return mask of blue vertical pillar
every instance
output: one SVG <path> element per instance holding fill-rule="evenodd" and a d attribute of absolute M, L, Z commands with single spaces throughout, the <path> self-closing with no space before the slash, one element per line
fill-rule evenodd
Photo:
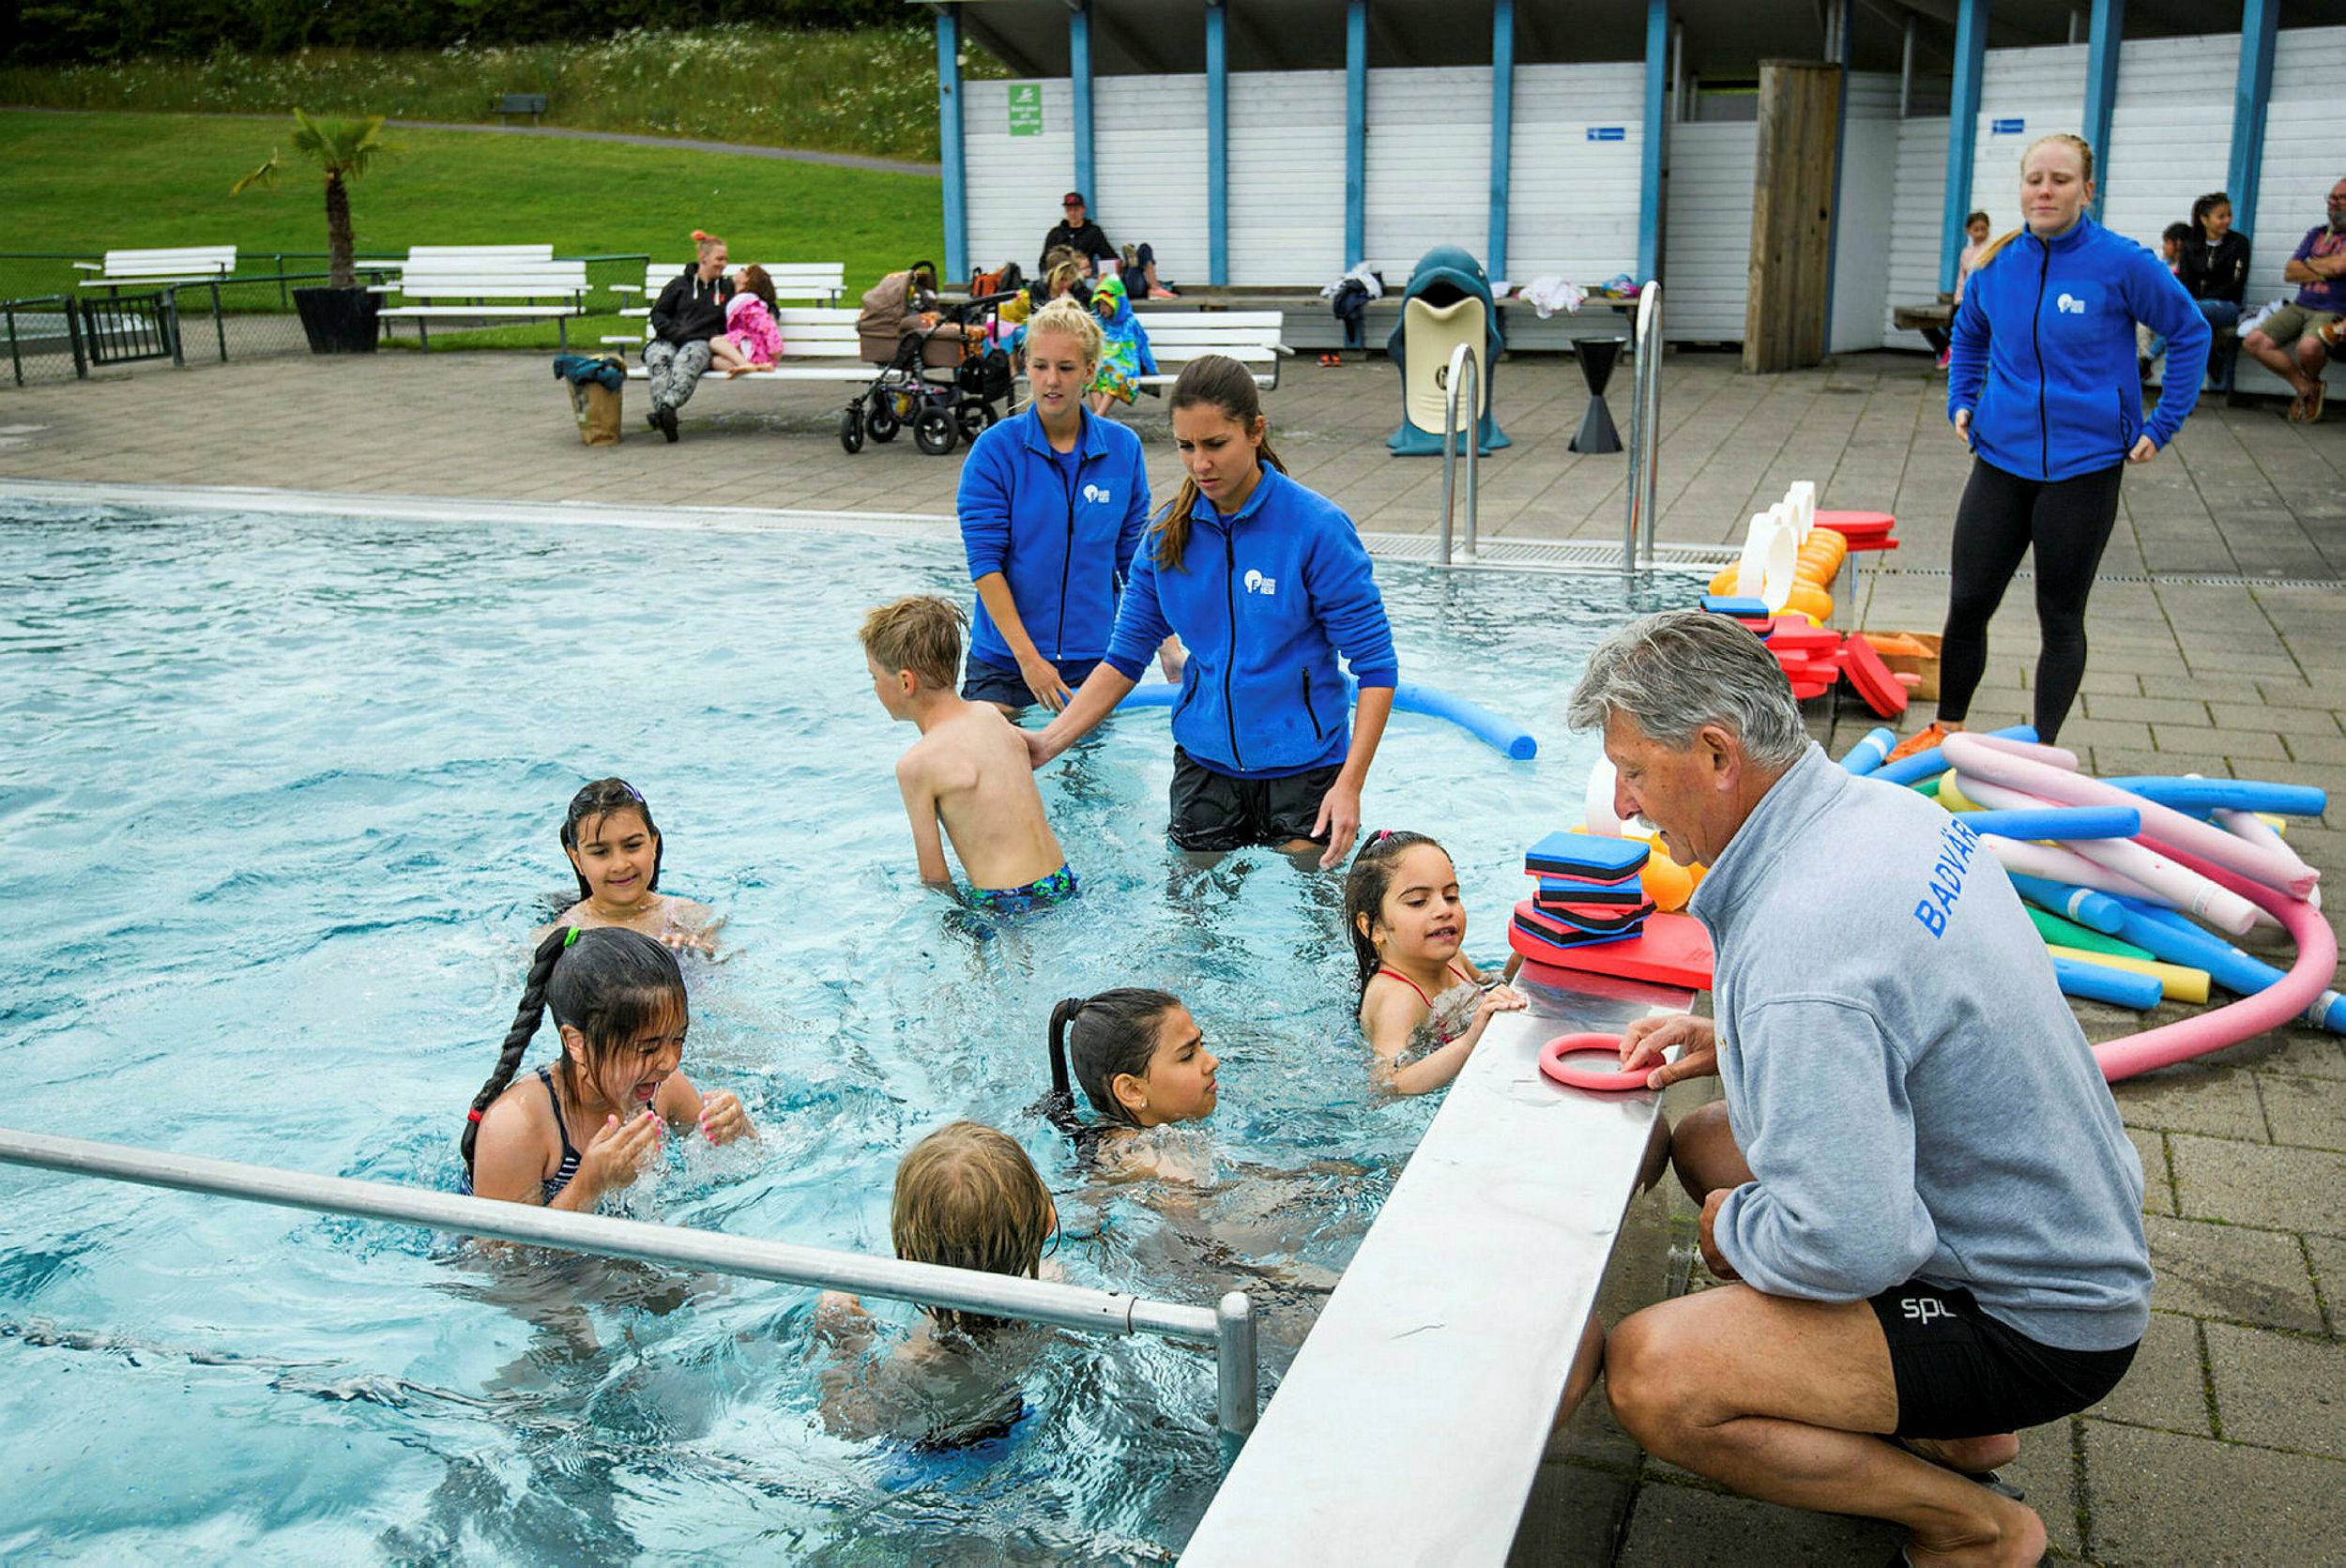
<path fill-rule="evenodd" d="M 1490 141 L 1487 275 L 1494 279 L 1507 276 L 1507 258 L 1512 128 L 1512 89 L 1515 56 L 1515 0 L 1493 0 L 1492 112 Z"/>
<path fill-rule="evenodd" d="M 1069 15 L 1070 70 L 1073 104 L 1074 185 L 1089 205 L 1088 217 L 1099 217 L 1099 194 L 1093 188 L 1093 93 L 1089 0 L 1076 0 Z"/>
<path fill-rule="evenodd" d="M 1365 253 L 1365 148 L 1368 0 L 1348 0 L 1346 24 L 1346 215 L 1345 244 L 1347 270 L 1361 265 Z"/>
<path fill-rule="evenodd" d="M 2262 145 L 2265 139 L 2266 111 L 2274 68 L 2279 0 L 2245 0 L 2232 131 L 2226 188 L 2233 208 L 2235 228 L 2245 235 L 2253 233 L 2261 175 Z"/>
<path fill-rule="evenodd" d="M 1221 287 L 1228 282 L 1227 161 L 1226 118 L 1227 79 L 1225 0 L 1209 0 L 1205 15 L 1209 269 L 1210 283 Z"/>
<path fill-rule="evenodd" d="M 1660 263 L 1665 104 L 1668 80 L 1668 17 L 1667 0 L 1648 0 L 1646 35 L 1644 110 L 1641 145 L 1640 206 L 1636 279 L 1641 282 L 1656 278 Z"/>
<path fill-rule="evenodd" d="M 2110 135 L 2118 84 L 2125 0 L 2092 0 L 2091 23 L 2083 115 L 2083 134 L 2095 155 L 2095 192 L 2088 213 L 2098 221 L 2103 210 L 2103 195 L 2110 165 Z"/>
<path fill-rule="evenodd" d="M 960 42 L 957 7 L 941 6 L 935 14 L 939 93 L 939 128 L 943 190 L 946 277 L 951 281 L 967 277 L 966 191 L 966 159 L 962 114 L 962 82 L 959 68 Z"/>
<path fill-rule="evenodd" d="M 1961 250 L 1965 246 L 1964 221 L 1969 214 L 1982 84 L 1988 17 L 1988 0 L 1958 0 L 1942 216 L 1942 246 L 1939 285 L 1941 292 L 1952 292 L 1958 281 Z"/>

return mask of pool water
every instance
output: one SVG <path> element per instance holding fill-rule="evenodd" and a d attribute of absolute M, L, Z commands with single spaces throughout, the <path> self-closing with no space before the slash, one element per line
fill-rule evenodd
<path fill-rule="evenodd" d="M 746 1236 L 886 1253 L 893 1164 L 927 1130 L 967 1114 L 1019 1137 L 1059 1195 L 1072 1281 L 1204 1302 L 1236 1283 L 1266 1303 L 1266 1394 L 1436 1107 L 1368 1091 L 1336 880 L 1252 851 L 1195 870 L 1162 837 L 1171 758 L 1163 711 L 1124 716 L 1040 776 L 1047 808 L 1086 889 L 1074 906 L 1034 919 L 984 921 L 920 886 L 891 768 L 912 736 L 876 708 L 853 632 L 863 608 L 906 591 L 968 591 L 952 536 L 449 524 L 17 506 L 0 519 L 0 717 L 13 744 L 0 784 L 0 1058 L 17 1096 L 0 1120 L 23 1128 L 383 1181 L 451 1188 L 460 1120 L 513 1013 L 530 931 L 574 894 L 555 831 L 580 783 L 617 772 L 645 792 L 666 838 L 663 884 L 727 912 L 725 963 L 688 963 L 694 1017 L 683 1068 L 699 1086 L 737 1090 L 765 1134 L 754 1146 L 676 1151 L 622 1211 Z M 665 1554 L 1158 1560 L 1179 1551 L 1220 1474 L 1210 1354 L 1164 1342 L 1044 1335 L 1019 1375 L 1030 1413 L 1007 1438 L 949 1455 L 831 1432 L 821 1418 L 809 1292 L 588 1258 L 495 1257 L 410 1229 L 0 1167 L 0 1553 L 507 1560 Z M 1533 727 L 1544 754 L 1516 764 L 1433 719 L 1396 717 L 1367 790 L 1365 823 L 1437 832 L 1469 889 L 1473 951 L 1500 953 L 1525 843 L 1573 814 L 1594 740 L 1565 735 L 1561 708 L 1588 648 L 1625 613 L 1615 583 L 1384 568 L 1405 675 L 1474 695 Z M 1055 999 L 1124 982 L 1183 996 L 1225 1062 L 1204 1192 L 1091 1188 L 1064 1140 L 1029 1110 L 1047 1082 L 1044 1026 Z"/>

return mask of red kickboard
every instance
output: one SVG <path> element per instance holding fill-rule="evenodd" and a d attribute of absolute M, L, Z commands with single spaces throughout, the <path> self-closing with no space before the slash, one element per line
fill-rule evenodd
<path fill-rule="evenodd" d="M 1894 514 L 1878 511 L 1819 509 L 1814 514 L 1814 525 L 1842 533 L 1853 545 L 1857 536 L 1882 537 L 1892 532 L 1897 525 Z"/>
<path fill-rule="evenodd" d="M 1841 633 L 1826 628 L 1811 625 L 1804 616 L 1789 615 L 1777 617 L 1768 642 L 1771 651 L 1780 655 L 1787 650 L 1795 654 L 1827 652 L 1837 649 L 1842 640 Z"/>
<path fill-rule="evenodd" d="M 1890 671 L 1871 644 L 1860 633 L 1849 636 L 1842 651 L 1841 671 L 1875 715 L 1892 719 L 1904 712 L 1910 700 L 1907 690 Z"/>
<path fill-rule="evenodd" d="M 1793 678 L 1790 683 L 1792 694 L 1797 701 L 1805 701 L 1824 696 L 1831 689 L 1832 681 L 1828 678 Z"/>
<path fill-rule="evenodd" d="M 1571 942 L 1591 936 L 1614 936 L 1635 931 L 1655 908 L 1650 902 L 1623 908 L 1587 907 L 1577 909 L 1534 902 L 1524 918 L 1531 921 L 1537 931 L 1554 936 L 1559 941 Z"/>
<path fill-rule="evenodd" d="M 1612 941 L 1577 946 L 1557 946 L 1511 923 L 1509 942 L 1526 960 L 1549 967 L 1699 990 L 1710 989 L 1714 957 L 1707 931 L 1692 917 L 1677 913 L 1661 913 L 1649 918 L 1638 936 Z"/>

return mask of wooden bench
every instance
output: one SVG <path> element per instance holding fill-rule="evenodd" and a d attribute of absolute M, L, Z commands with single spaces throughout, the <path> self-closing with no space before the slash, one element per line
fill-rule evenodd
<path fill-rule="evenodd" d="M 227 279 L 236 266 L 237 247 L 224 246 L 107 251 L 101 263 L 74 262 L 75 268 L 96 274 L 79 281 L 83 288 L 154 287 L 196 283 L 217 283 Z"/>
<path fill-rule="evenodd" d="M 530 115 L 533 125 L 537 124 L 548 111 L 549 101 L 547 94 L 511 93 L 502 95 L 496 99 L 495 111 L 501 123 L 507 123 L 509 116 L 519 114 Z"/>
<path fill-rule="evenodd" d="M 1942 296 L 1939 301 L 1927 304 L 1900 304 L 1893 308 L 1893 324 L 1899 330 L 1921 331 L 1927 327 L 1950 330 L 1955 306 L 1951 296 Z"/>
<path fill-rule="evenodd" d="M 382 307 L 377 315 L 387 326 L 394 319 L 413 320 L 418 325 L 420 343 L 428 352 L 428 331 L 431 321 L 556 321 L 561 345 L 567 349 L 567 320 L 585 315 L 587 285 L 585 261 L 552 259 L 550 246 L 417 247 L 411 250 L 396 284 L 376 285 L 376 293 L 399 295 L 402 303 Z"/>
<path fill-rule="evenodd" d="M 1278 386 L 1281 361 L 1294 353 L 1281 341 L 1284 313 L 1277 312 L 1154 311 L 1136 314 L 1160 369 L 1158 373 L 1135 378 L 1142 388 L 1170 387 L 1186 362 L 1210 355 L 1222 355 L 1255 368 L 1253 376 L 1259 388 L 1268 390 Z"/>
<path fill-rule="evenodd" d="M 835 305 L 844 292 L 845 263 L 759 263 L 773 285 L 778 301 L 800 300 L 825 307 Z M 668 283 L 694 265 L 689 262 L 672 265 L 648 264 L 641 292 L 645 304 L 620 312 L 625 316 L 648 316 L 650 306 Z M 613 293 L 637 293 L 633 285 L 614 284 Z"/>

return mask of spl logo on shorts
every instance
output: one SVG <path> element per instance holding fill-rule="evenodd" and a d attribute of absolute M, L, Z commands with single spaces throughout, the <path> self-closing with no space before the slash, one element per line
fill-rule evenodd
<path fill-rule="evenodd" d="M 1258 593 L 1268 596 L 1275 596 L 1276 580 L 1263 575 L 1259 571 L 1249 569 L 1243 580 L 1243 586 L 1248 593 Z"/>
<path fill-rule="evenodd" d="M 1902 1315 L 1925 1326 L 1934 1318 L 1952 1318 L 1956 1316 L 1945 1303 L 1934 1299 L 1908 1299 L 1902 1304 Z"/>
<path fill-rule="evenodd" d="M 1106 504 L 1112 500 L 1112 492 L 1096 484 L 1087 482 L 1082 491 L 1083 498 L 1089 503 Z"/>
<path fill-rule="evenodd" d="M 2057 312 L 2085 314 L 2086 309 L 2084 301 L 2064 291 L 2056 298 Z"/>

